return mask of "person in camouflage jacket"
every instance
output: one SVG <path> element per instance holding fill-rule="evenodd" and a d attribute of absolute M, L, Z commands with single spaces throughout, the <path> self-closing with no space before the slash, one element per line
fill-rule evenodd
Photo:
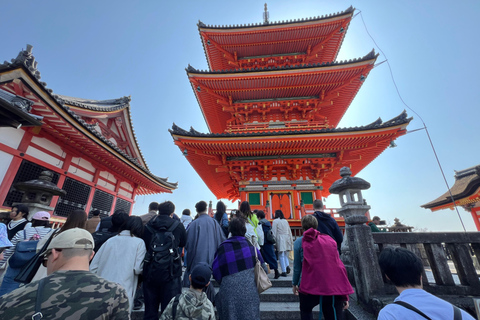
<path fill-rule="evenodd" d="M 41 302 L 41 312 L 44 319 L 87 320 L 119 320 L 130 319 L 128 298 L 125 289 L 116 283 L 110 282 L 89 272 L 89 262 L 93 255 L 93 239 L 90 233 L 84 229 L 74 228 L 61 233 L 51 241 L 45 253 L 46 264 L 48 276 L 39 281 L 28 284 L 0 297 L 0 319 L 14 320 L 19 319 L 31 319 L 35 312 L 35 305 L 38 294 Z M 38 290 L 42 282 L 43 288 Z"/>
<path fill-rule="evenodd" d="M 209 265 L 205 263 L 198 263 L 193 269 L 189 277 L 190 281 L 190 287 L 188 291 L 185 291 L 171 300 L 162 314 L 159 320 L 189 320 L 193 319 L 198 320 L 216 320 L 214 307 L 203 291 L 204 288 L 209 285 L 212 271 Z"/>

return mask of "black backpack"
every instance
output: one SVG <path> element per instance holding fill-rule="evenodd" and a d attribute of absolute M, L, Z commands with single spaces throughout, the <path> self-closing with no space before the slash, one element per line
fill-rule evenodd
<path fill-rule="evenodd" d="M 92 236 L 93 237 L 95 246 L 94 249 L 95 252 L 98 252 L 101 246 L 109 239 L 114 236 L 118 234 L 118 232 L 102 231 L 97 231 L 93 233 Z"/>
<path fill-rule="evenodd" d="M 152 238 L 150 242 L 150 250 L 148 250 L 145 258 L 144 279 L 150 283 L 157 284 L 172 280 L 175 272 L 174 267 L 174 262 L 180 259 L 180 255 L 178 251 L 178 247 L 173 232 L 181 222 L 175 221 L 168 229 L 164 227 L 159 230 L 153 229 L 148 223 L 146 227 L 152 234 Z"/>

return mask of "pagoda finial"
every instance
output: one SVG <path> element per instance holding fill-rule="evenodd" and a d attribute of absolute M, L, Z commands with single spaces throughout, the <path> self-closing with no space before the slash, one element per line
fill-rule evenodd
<path fill-rule="evenodd" d="M 267 3 L 265 3 L 264 7 L 264 11 L 263 15 L 264 19 L 264 24 L 267 25 L 269 24 L 269 13 L 267 7 Z"/>

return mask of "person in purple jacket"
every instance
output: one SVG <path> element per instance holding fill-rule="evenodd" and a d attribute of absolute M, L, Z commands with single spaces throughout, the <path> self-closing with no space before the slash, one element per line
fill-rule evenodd
<path fill-rule="evenodd" d="M 294 244 L 294 269 L 292 282 L 293 286 L 293 294 L 299 295 L 301 320 L 313 320 L 313 309 L 316 305 L 320 305 L 320 311 L 323 315 L 325 320 L 339 320 L 343 319 L 343 309 L 348 308 L 348 295 L 354 292 L 352 287 L 349 282 L 345 267 L 340 259 L 337 249 L 337 245 L 335 241 L 331 236 L 321 233 L 317 230 L 317 221 L 313 215 L 305 215 L 301 221 L 302 227 L 304 231 L 303 236 L 298 238 Z"/>
<path fill-rule="evenodd" d="M 256 262 L 256 255 L 263 265 L 264 262 L 259 250 L 255 247 L 245 238 L 246 228 L 246 220 L 242 218 L 234 218 L 230 221 L 229 228 L 231 236 L 220 245 L 216 252 L 212 266 L 214 279 L 220 284 L 220 288 L 215 300 L 218 315 L 221 320 L 255 319 L 260 319 L 260 300 L 255 281 L 254 269 Z"/>

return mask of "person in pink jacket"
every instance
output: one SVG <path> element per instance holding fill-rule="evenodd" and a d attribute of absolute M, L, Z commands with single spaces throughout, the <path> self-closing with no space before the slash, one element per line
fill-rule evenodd
<path fill-rule="evenodd" d="M 298 238 L 294 244 L 294 268 L 292 284 L 293 284 L 293 294 L 299 295 L 301 320 L 313 320 L 313 309 L 316 305 L 320 305 L 320 311 L 323 315 L 325 320 L 336 319 L 340 320 L 343 319 L 343 309 L 348 309 L 348 295 L 354 292 L 352 286 L 350 285 L 345 267 L 340 259 L 335 240 L 327 234 L 323 234 L 316 230 L 318 222 L 313 215 L 305 215 L 301 221 L 303 230 L 304 230 L 303 236 Z"/>

